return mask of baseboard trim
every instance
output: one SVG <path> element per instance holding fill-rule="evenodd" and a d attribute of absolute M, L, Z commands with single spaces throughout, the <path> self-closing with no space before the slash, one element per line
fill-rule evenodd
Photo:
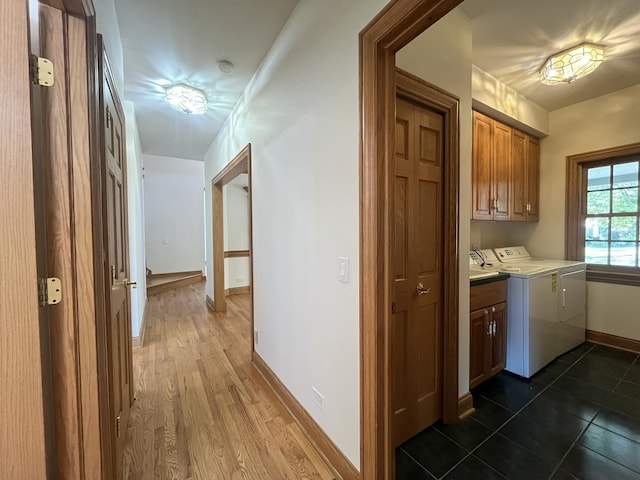
<path fill-rule="evenodd" d="M 458 400 L 458 404 L 457 408 L 458 418 L 461 420 L 467 417 L 472 414 L 475 410 L 473 406 L 473 397 L 469 391 L 462 396 Z"/>
<path fill-rule="evenodd" d="M 297 400 L 289 391 L 259 355 L 254 351 L 252 355 L 252 363 L 254 367 L 262 376 L 267 384 L 303 431 L 310 440 L 318 452 L 334 471 L 338 478 L 344 480 L 356 480 L 360 478 L 360 474 L 357 470 Z"/>
<path fill-rule="evenodd" d="M 215 312 L 214 300 L 208 295 L 206 295 L 206 304 L 208 308 L 211 312 Z"/>
<path fill-rule="evenodd" d="M 595 331 L 590 330 L 586 330 L 586 340 L 591 342 L 626 350 L 636 353 L 640 353 L 640 341 Z"/>
<path fill-rule="evenodd" d="M 144 344 L 146 328 L 147 322 L 148 302 L 146 302 L 144 308 L 142 317 L 142 321 L 140 329 L 140 335 L 132 338 L 132 347 L 137 348 L 142 347 Z"/>
<path fill-rule="evenodd" d="M 250 293 L 250 286 L 242 286 L 238 287 L 234 287 L 226 289 L 225 290 L 225 296 L 227 296 L 239 294 L 243 294 Z"/>

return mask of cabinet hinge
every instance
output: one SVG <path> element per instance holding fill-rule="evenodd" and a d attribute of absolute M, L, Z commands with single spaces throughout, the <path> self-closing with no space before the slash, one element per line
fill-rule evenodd
<path fill-rule="evenodd" d="M 396 313 L 396 304 L 394 301 L 391 305 L 391 313 L 394 314 Z"/>
<path fill-rule="evenodd" d="M 32 83 L 37 85 L 49 87 L 54 86 L 54 64 L 48 59 L 31 54 L 30 55 L 30 78 Z"/>
<path fill-rule="evenodd" d="M 120 437 L 120 429 L 121 431 L 120 425 L 121 421 L 121 417 L 119 414 L 116 419 L 116 436 L 119 437 Z"/>
<path fill-rule="evenodd" d="M 62 288 L 60 279 L 55 277 L 51 277 L 49 278 L 40 278 L 38 281 L 38 293 L 40 306 L 55 305 L 60 303 L 62 299 Z"/>

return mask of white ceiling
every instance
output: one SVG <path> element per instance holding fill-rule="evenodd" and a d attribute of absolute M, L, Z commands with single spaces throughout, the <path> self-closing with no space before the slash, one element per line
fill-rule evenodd
<path fill-rule="evenodd" d="M 228 116 L 297 3 L 297 0 L 115 0 L 124 51 L 125 98 L 134 102 L 143 153 L 198 160 L 203 160 L 205 153 L 222 124 Z M 187 83 L 204 90 L 208 96 L 210 109 L 204 116 L 189 116 L 171 109 L 164 99 L 164 87 L 178 83 Z M 221 59 L 231 61 L 235 67 L 231 75 L 219 72 L 217 64 Z"/>
<path fill-rule="evenodd" d="M 242 93 L 295 6 L 298 0 L 115 0 L 124 51 L 125 99 L 134 101 L 143 153 L 200 160 Z M 465 0 L 460 8 L 472 18 L 474 64 L 549 111 L 640 83 L 640 0 Z M 546 86 L 539 82 L 538 71 L 548 56 L 584 41 L 605 45 L 605 61 L 593 74 L 568 85 Z M 164 100 L 164 87 L 184 82 L 205 90 L 211 109 L 203 116 L 188 116 L 171 109 Z M 236 66 L 231 74 L 220 73 L 216 64 L 219 60 L 229 60 Z"/>
<path fill-rule="evenodd" d="M 465 0 L 460 7 L 472 19 L 473 39 L 473 63 L 502 82 L 549 111 L 560 108 L 640 83 L 640 0 Z M 555 52 L 574 46 L 585 41 L 605 45 L 605 60 L 594 73 L 570 84 L 551 86 L 540 84 L 538 73 L 545 60 Z"/>

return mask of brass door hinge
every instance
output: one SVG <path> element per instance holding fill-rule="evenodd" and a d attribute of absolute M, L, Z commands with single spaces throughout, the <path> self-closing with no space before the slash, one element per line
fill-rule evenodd
<path fill-rule="evenodd" d="M 60 303 L 62 299 L 62 288 L 60 279 L 55 277 L 48 278 L 41 278 L 38 282 L 38 288 L 39 302 L 40 306 L 55 305 Z"/>
<path fill-rule="evenodd" d="M 54 74 L 54 64 L 48 59 L 31 54 L 30 57 L 30 76 L 32 84 L 49 87 L 53 86 L 55 81 Z"/>

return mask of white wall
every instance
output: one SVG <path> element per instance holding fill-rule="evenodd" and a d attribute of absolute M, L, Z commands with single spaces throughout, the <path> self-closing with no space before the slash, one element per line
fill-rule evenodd
<path fill-rule="evenodd" d="M 205 262 L 204 251 L 204 206 L 203 202 L 204 174 L 204 162 L 151 155 L 144 155 L 145 178 L 144 189 L 145 238 L 147 266 L 155 274 L 203 270 Z"/>
<path fill-rule="evenodd" d="M 460 190 L 459 194 L 460 230 L 459 239 L 460 251 L 465 253 L 470 241 L 469 222 L 471 209 L 470 204 L 472 130 L 471 98 L 472 86 L 471 60 L 472 44 L 470 19 L 459 9 L 455 9 L 396 54 L 396 63 L 401 68 L 447 91 L 460 98 Z M 468 262 L 460 261 L 459 302 L 459 397 L 467 392 L 469 383 L 469 295 Z M 462 258 L 466 261 L 466 253 Z"/>
<path fill-rule="evenodd" d="M 528 233 L 528 237 L 522 239 L 535 256 L 564 259 L 566 156 L 633 143 L 640 141 L 640 84 L 630 88 L 551 112 L 549 136 L 541 142 L 541 173 L 540 220 L 536 228 Z M 640 340 L 640 324 L 637 320 L 640 309 L 640 288 L 589 282 L 588 287 L 588 311 L 587 328 L 606 333 Z"/>
<path fill-rule="evenodd" d="M 120 99 L 123 100 L 124 86 L 123 48 L 121 38 L 116 12 L 114 0 L 93 0 L 96 13 L 96 22 L 97 32 L 102 35 L 112 70 L 117 90 L 120 95 Z"/>
<path fill-rule="evenodd" d="M 284 384 L 357 468 L 360 456 L 359 297 L 358 279 L 359 208 L 358 146 L 359 142 L 358 59 L 358 33 L 384 7 L 386 0 L 319 1 L 301 0 L 228 120 L 206 154 L 207 209 L 210 204 L 210 181 L 248 142 L 252 142 L 252 197 L 253 205 L 255 326 L 260 332 L 256 350 Z M 351 284 L 341 283 L 337 280 L 339 255 L 349 257 Z M 323 410 L 314 403 L 312 386 L 325 396 Z M 208 265 L 207 293 L 213 295 L 211 265 Z M 211 226 L 208 214 L 207 232 L 210 239 Z M 207 245 L 208 255 L 211 259 L 211 246 Z"/>
<path fill-rule="evenodd" d="M 223 187 L 224 219 L 224 250 L 250 250 L 249 234 L 250 230 L 249 209 L 249 195 L 240 184 L 229 184 Z M 232 288 L 248 286 L 250 279 L 250 263 L 248 257 L 225 258 L 225 288 Z"/>
<path fill-rule="evenodd" d="M 143 190 L 143 179 L 144 175 L 143 158 L 135 115 L 135 108 L 133 102 L 125 101 L 123 104 L 126 120 L 127 169 L 128 220 L 129 242 L 130 278 L 137 283 L 137 288 L 131 290 L 132 336 L 137 338 L 141 334 L 140 329 L 147 299 L 146 284 L 144 225 Z"/>
<path fill-rule="evenodd" d="M 542 137 L 549 133 L 549 115 L 546 110 L 503 83 L 475 65 L 472 68 L 472 95 L 475 107 L 480 111 L 510 125 L 520 129 L 537 137 Z"/>

